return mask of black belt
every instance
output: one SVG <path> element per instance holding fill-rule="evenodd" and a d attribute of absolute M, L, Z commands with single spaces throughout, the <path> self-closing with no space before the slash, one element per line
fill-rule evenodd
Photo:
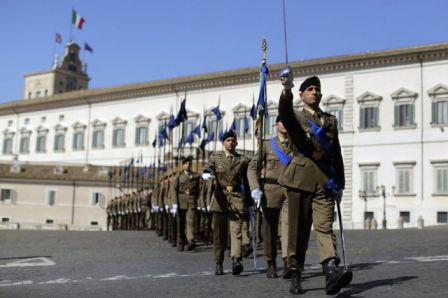
<path fill-rule="evenodd" d="M 265 178 L 264 181 L 265 184 L 273 184 L 277 185 L 279 184 L 277 180 L 278 179 L 269 178 Z"/>

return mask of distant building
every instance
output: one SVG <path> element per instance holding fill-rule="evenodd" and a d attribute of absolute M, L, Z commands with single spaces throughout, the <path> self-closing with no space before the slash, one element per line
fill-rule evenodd
<path fill-rule="evenodd" d="M 297 88 L 305 77 L 315 75 L 321 76 L 323 97 L 321 107 L 338 118 L 347 182 L 342 205 L 345 228 L 363 229 L 368 219 L 374 218 L 380 227 L 386 213 L 387 228 L 398 228 L 400 219 L 405 227 L 416 227 L 422 218 L 425 225 L 448 224 L 448 99 L 448 44 L 433 45 L 316 59 L 290 63 L 296 77 L 294 93 L 298 99 Z M 67 77 L 48 84 L 48 96 L 36 97 L 36 84 L 25 85 L 24 100 L 0 104 L 1 152 L 0 161 L 10 166 L 13 162 L 90 164 L 102 166 L 116 165 L 125 160 L 142 155 L 144 164 L 153 163 L 172 150 L 174 156 L 178 156 L 178 140 L 201 122 L 204 112 L 208 115 L 208 128 L 212 131 L 228 128 L 235 118 L 239 137 L 239 148 L 251 153 L 254 149 L 252 120 L 248 133 L 243 133 L 244 117 L 248 117 L 253 102 L 257 100 L 259 85 L 259 67 L 89 90 L 87 74 L 82 72 L 76 44 L 70 44 L 61 67 Z M 176 128 L 170 134 L 173 144 L 164 150 L 150 146 L 156 134 L 165 124 L 171 113 L 176 114 L 185 95 L 187 99 L 188 120 L 184 125 L 183 132 Z M 273 125 L 277 112 L 277 103 L 281 88 L 278 82 L 278 74 L 283 65 L 271 65 L 268 84 L 269 116 L 266 120 L 266 137 L 274 134 Z M 183 153 L 195 155 L 200 140 L 196 137 L 191 146 L 187 145 Z M 219 104 L 224 117 L 218 124 L 211 108 Z M 0 216 L 13 218 L 2 197 Z M 75 61 L 76 71 L 70 76 L 70 61 Z M 69 77 L 77 77 L 76 86 L 68 84 Z M 16 203 L 27 199 L 17 192 Z M 216 148 L 213 142 L 205 149 L 212 152 Z M 25 80 L 34 81 L 33 76 L 26 76 Z M 222 150 L 218 142 L 216 150 Z M 56 72 L 58 68 L 44 74 Z M 1 180 L 0 187 L 5 187 Z"/>

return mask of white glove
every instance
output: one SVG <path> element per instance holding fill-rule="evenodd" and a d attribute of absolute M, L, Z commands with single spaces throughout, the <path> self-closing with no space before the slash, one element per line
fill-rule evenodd
<path fill-rule="evenodd" d="M 171 212 L 173 215 L 173 216 L 177 213 L 178 205 L 177 204 L 173 204 L 172 209 L 171 207 Z"/>
<path fill-rule="evenodd" d="M 207 209 L 207 212 L 210 212 L 210 206 L 208 205 L 206 209 Z"/>
<path fill-rule="evenodd" d="M 138 212 L 141 212 L 141 208 L 138 208 Z"/>
<path fill-rule="evenodd" d="M 207 181 L 211 179 L 212 177 L 213 176 L 209 173 L 203 173 L 202 175 L 202 179 L 205 181 Z"/>
<path fill-rule="evenodd" d="M 260 188 L 256 188 L 252 190 L 251 195 L 251 196 L 254 200 L 257 207 L 258 208 L 260 207 L 261 199 L 263 195 L 263 193 Z"/>
<path fill-rule="evenodd" d="M 206 212 L 206 208 L 205 207 L 201 209 L 203 210 L 201 211 Z"/>
<path fill-rule="evenodd" d="M 201 209 L 201 207 L 197 206 L 197 210 L 200 211 Z"/>
<path fill-rule="evenodd" d="M 280 72 L 280 79 L 283 86 L 284 90 L 291 90 L 294 86 L 293 82 L 294 78 L 293 72 L 291 68 L 287 67 L 285 68 L 283 68 Z"/>
<path fill-rule="evenodd" d="M 169 207 L 166 203 L 165 208 L 165 210 L 169 210 Z"/>
<path fill-rule="evenodd" d="M 159 210 L 161 212 L 163 212 L 163 207 L 160 207 Z"/>

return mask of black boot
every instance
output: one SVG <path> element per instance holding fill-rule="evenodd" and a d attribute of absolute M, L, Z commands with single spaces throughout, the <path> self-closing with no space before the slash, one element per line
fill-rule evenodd
<path fill-rule="evenodd" d="M 253 252 L 253 247 L 251 245 L 247 245 L 244 247 L 243 256 L 244 258 L 248 258 Z"/>
<path fill-rule="evenodd" d="M 301 274 L 301 272 L 296 270 L 291 270 L 291 279 L 290 290 L 290 294 L 294 295 L 298 295 L 304 293 L 301 283 L 302 279 Z"/>
<path fill-rule="evenodd" d="M 276 266 L 276 262 L 274 261 L 268 261 L 268 268 L 266 274 L 267 278 L 278 278 L 277 270 Z"/>
<path fill-rule="evenodd" d="M 217 262 L 216 265 L 215 275 L 224 275 L 224 272 L 222 262 Z"/>
<path fill-rule="evenodd" d="M 184 244 L 182 243 L 178 243 L 177 248 L 177 250 L 181 252 L 182 251 L 184 251 Z"/>
<path fill-rule="evenodd" d="M 348 285 L 351 281 L 353 277 L 353 273 L 349 270 L 342 270 L 338 269 L 335 263 L 335 259 L 331 259 L 331 260 L 322 264 L 323 271 L 325 275 L 326 279 L 326 295 L 332 295 L 337 294 L 340 290 L 342 288 Z"/>
<path fill-rule="evenodd" d="M 282 278 L 284 279 L 288 279 L 291 278 L 291 271 L 288 266 L 287 262 L 287 258 L 285 258 L 283 259 L 284 263 Z"/>
<path fill-rule="evenodd" d="M 243 267 L 239 260 L 235 258 L 234 257 L 232 264 L 232 274 L 234 275 L 238 275 L 243 271 Z"/>
<path fill-rule="evenodd" d="M 192 241 L 188 243 L 187 246 L 187 251 L 192 251 L 196 246 L 195 242 L 193 241 Z"/>

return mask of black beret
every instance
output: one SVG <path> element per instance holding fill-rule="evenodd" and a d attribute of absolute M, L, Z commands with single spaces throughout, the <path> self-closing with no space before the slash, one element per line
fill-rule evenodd
<path fill-rule="evenodd" d="M 227 138 L 232 137 L 235 139 L 237 139 L 236 133 L 232 130 L 228 130 L 230 131 L 225 132 L 223 136 L 222 141 L 225 141 Z"/>
<path fill-rule="evenodd" d="M 306 79 L 305 80 L 300 86 L 299 91 L 302 92 L 306 89 L 311 86 L 316 86 L 320 88 L 321 87 L 320 80 L 317 76 L 313 76 Z"/>
<path fill-rule="evenodd" d="M 281 121 L 280 116 L 281 115 L 277 115 L 275 122 L 276 123 L 280 122 Z"/>
<path fill-rule="evenodd" d="M 193 159 L 193 157 L 191 156 L 186 156 L 188 157 L 184 157 L 182 161 L 182 164 L 184 164 L 188 162 L 190 162 L 191 163 Z"/>

